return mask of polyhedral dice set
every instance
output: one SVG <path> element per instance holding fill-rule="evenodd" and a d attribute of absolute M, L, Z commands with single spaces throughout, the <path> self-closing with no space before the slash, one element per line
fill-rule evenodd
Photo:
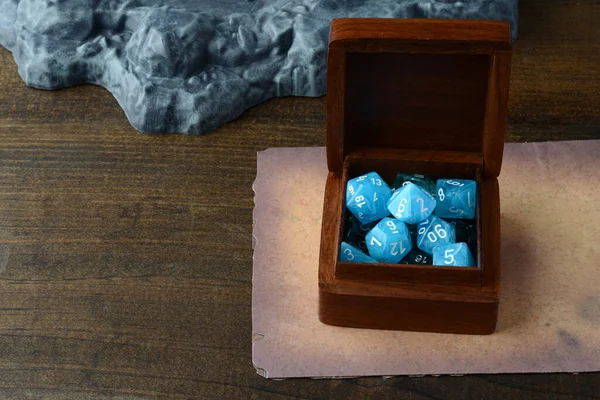
<path fill-rule="evenodd" d="M 501 169 L 506 123 L 511 52 L 510 30 L 507 24 L 495 21 L 382 19 L 339 19 L 332 22 L 327 67 L 327 161 L 329 172 L 325 188 L 319 263 L 319 318 L 322 323 L 343 327 L 419 331 L 462 334 L 489 334 L 495 331 L 498 313 L 500 278 L 500 208 L 498 178 Z"/>
<path fill-rule="evenodd" d="M 341 244 L 340 261 L 397 264 L 411 264 L 415 263 L 427 265 L 476 267 L 477 252 L 475 216 L 477 195 L 475 180 L 440 179 L 436 182 L 430 177 L 419 174 L 398 174 L 390 188 L 383 178 L 374 171 L 348 181 L 346 192 L 346 218 L 344 240 Z"/>

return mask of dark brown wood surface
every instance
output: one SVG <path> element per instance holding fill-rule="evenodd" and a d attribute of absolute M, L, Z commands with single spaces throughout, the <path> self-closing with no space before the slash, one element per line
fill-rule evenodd
<path fill-rule="evenodd" d="M 256 374 L 251 363 L 251 234 L 253 199 L 251 186 L 256 174 L 256 152 L 274 146 L 325 146 L 325 99 L 277 99 L 248 111 L 239 120 L 203 137 L 143 135 L 133 130 L 107 90 L 89 85 L 52 92 L 39 91 L 23 86 L 10 53 L 0 49 L 0 398 L 92 399 L 185 398 L 262 399 L 373 399 L 378 398 L 443 399 L 569 399 L 600 398 L 600 373 L 503 375 L 380 379 L 267 381 Z M 600 3 L 595 0 L 520 0 L 520 37 L 514 51 L 509 117 L 509 141 L 600 139 Z"/>

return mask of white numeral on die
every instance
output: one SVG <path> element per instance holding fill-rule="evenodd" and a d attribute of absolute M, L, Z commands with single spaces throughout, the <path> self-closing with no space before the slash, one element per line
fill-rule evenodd
<path fill-rule="evenodd" d="M 436 224 L 438 225 L 435 225 L 434 229 L 437 235 L 442 239 L 447 237 L 447 232 L 442 228 L 440 224 Z"/>
<path fill-rule="evenodd" d="M 438 192 L 438 196 L 440 201 L 444 201 L 445 197 L 445 196 L 444 192 L 442 188 L 440 188 Z"/>
<path fill-rule="evenodd" d="M 355 197 L 355 201 L 357 205 L 359 208 L 366 204 L 364 197 L 365 196 L 361 196 L 363 195 Z"/>
<path fill-rule="evenodd" d="M 375 244 L 380 247 L 382 246 L 382 243 L 377 240 L 373 235 L 371 238 L 370 244 L 372 245 L 376 245 Z"/>
<path fill-rule="evenodd" d="M 444 258 L 445 258 L 444 263 L 447 264 L 451 264 L 455 261 L 454 256 L 452 253 L 454 252 L 454 249 L 447 249 L 446 251 L 445 249 Z"/>
<path fill-rule="evenodd" d="M 462 183 L 450 180 L 447 180 L 446 183 L 447 183 L 454 186 L 462 186 L 460 187 L 464 186 L 464 183 Z"/>
<path fill-rule="evenodd" d="M 405 211 L 407 202 L 408 202 L 406 198 L 402 198 L 399 203 L 397 211 L 397 215 L 400 216 Z"/>
<path fill-rule="evenodd" d="M 434 244 L 437 240 L 439 235 L 439 238 L 443 239 L 447 237 L 447 233 L 442 227 L 440 224 L 436 224 L 434 228 L 435 234 L 434 232 L 430 232 L 427 234 L 427 238 Z M 421 233 L 421 231 L 418 232 Z M 425 228 L 420 228 L 423 229 Z"/>
<path fill-rule="evenodd" d="M 418 234 L 421 235 L 426 233 L 427 227 L 429 223 L 429 219 L 427 219 L 419 223 L 419 226 L 421 226 L 421 228 L 419 228 Z"/>
<path fill-rule="evenodd" d="M 429 209 L 424 207 L 424 199 L 422 198 L 418 198 L 417 197 L 416 202 L 420 202 L 421 204 L 421 212 L 423 213 L 427 211 Z"/>
<path fill-rule="evenodd" d="M 386 224 L 392 231 L 396 231 L 392 233 L 398 233 L 396 224 L 392 221 L 387 221 Z"/>
<path fill-rule="evenodd" d="M 390 253 L 394 256 L 398 254 L 400 252 L 402 255 L 406 250 L 402 245 L 402 241 L 398 241 L 400 242 L 392 242 L 391 244 L 391 248 L 392 246 Z"/>
<path fill-rule="evenodd" d="M 449 210 L 449 212 L 461 215 L 465 212 L 464 211 L 455 207 L 450 207 Z"/>
<path fill-rule="evenodd" d="M 344 252 L 347 256 L 349 260 L 353 260 L 354 258 L 354 256 L 351 250 L 349 249 L 345 249 Z"/>

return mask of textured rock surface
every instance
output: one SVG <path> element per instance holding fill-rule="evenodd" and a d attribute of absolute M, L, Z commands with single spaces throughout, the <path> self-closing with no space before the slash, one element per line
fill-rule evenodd
<path fill-rule="evenodd" d="M 468 0 L 458 1 L 436 0 L 422 1 L 404 0 L 165 0 L 0 0 L 0 44 L 13 52 L 21 76 L 29 86 L 46 89 L 54 89 L 88 82 L 104 86 L 114 95 L 135 128 L 144 132 L 170 132 L 200 134 L 216 128 L 240 115 L 247 108 L 275 96 L 319 96 L 325 94 L 325 68 L 329 24 L 333 18 L 344 17 L 441 18 L 491 19 L 510 21 L 516 38 L 517 0 Z"/>

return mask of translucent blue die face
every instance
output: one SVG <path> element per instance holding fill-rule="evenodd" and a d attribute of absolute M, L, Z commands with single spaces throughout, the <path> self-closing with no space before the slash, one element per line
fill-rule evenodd
<path fill-rule="evenodd" d="M 439 266 L 457 266 L 470 267 L 477 266 L 470 251 L 466 243 L 456 243 L 448 245 L 436 247 L 433 251 L 433 264 Z"/>
<path fill-rule="evenodd" d="M 340 261 L 347 262 L 372 263 L 376 263 L 376 260 L 375 260 L 364 253 L 360 250 L 353 246 L 345 242 L 342 242 L 340 252 Z"/>
<path fill-rule="evenodd" d="M 384 180 L 376 172 L 371 172 L 367 174 L 348 181 L 346 195 L 346 206 L 359 221 L 364 224 L 376 221 L 390 214 L 386 207 L 391 195 L 391 190 Z"/>
<path fill-rule="evenodd" d="M 404 222 L 391 218 L 384 218 L 367 234 L 366 239 L 367 248 L 371 257 L 381 263 L 391 263 L 395 264 L 399 262 L 411 251 L 413 246 L 408 228 Z"/>
<path fill-rule="evenodd" d="M 435 215 L 442 218 L 452 218 L 471 219 L 475 218 L 477 194 L 477 183 L 473 180 L 439 179 L 436 184 L 437 204 Z"/>
<path fill-rule="evenodd" d="M 456 232 L 454 226 L 435 216 L 430 216 L 430 217 L 422 221 L 417 225 L 418 229 L 417 236 L 417 247 L 428 254 L 433 254 L 433 250 L 437 247 L 455 243 Z"/>
<path fill-rule="evenodd" d="M 430 216 L 436 207 L 436 201 L 433 196 L 417 185 L 407 181 L 404 185 L 395 192 L 388 203 L 388 210 L 393 216 L 399 220 L 409 224 L 415 224 L 425 219 Z"/>

